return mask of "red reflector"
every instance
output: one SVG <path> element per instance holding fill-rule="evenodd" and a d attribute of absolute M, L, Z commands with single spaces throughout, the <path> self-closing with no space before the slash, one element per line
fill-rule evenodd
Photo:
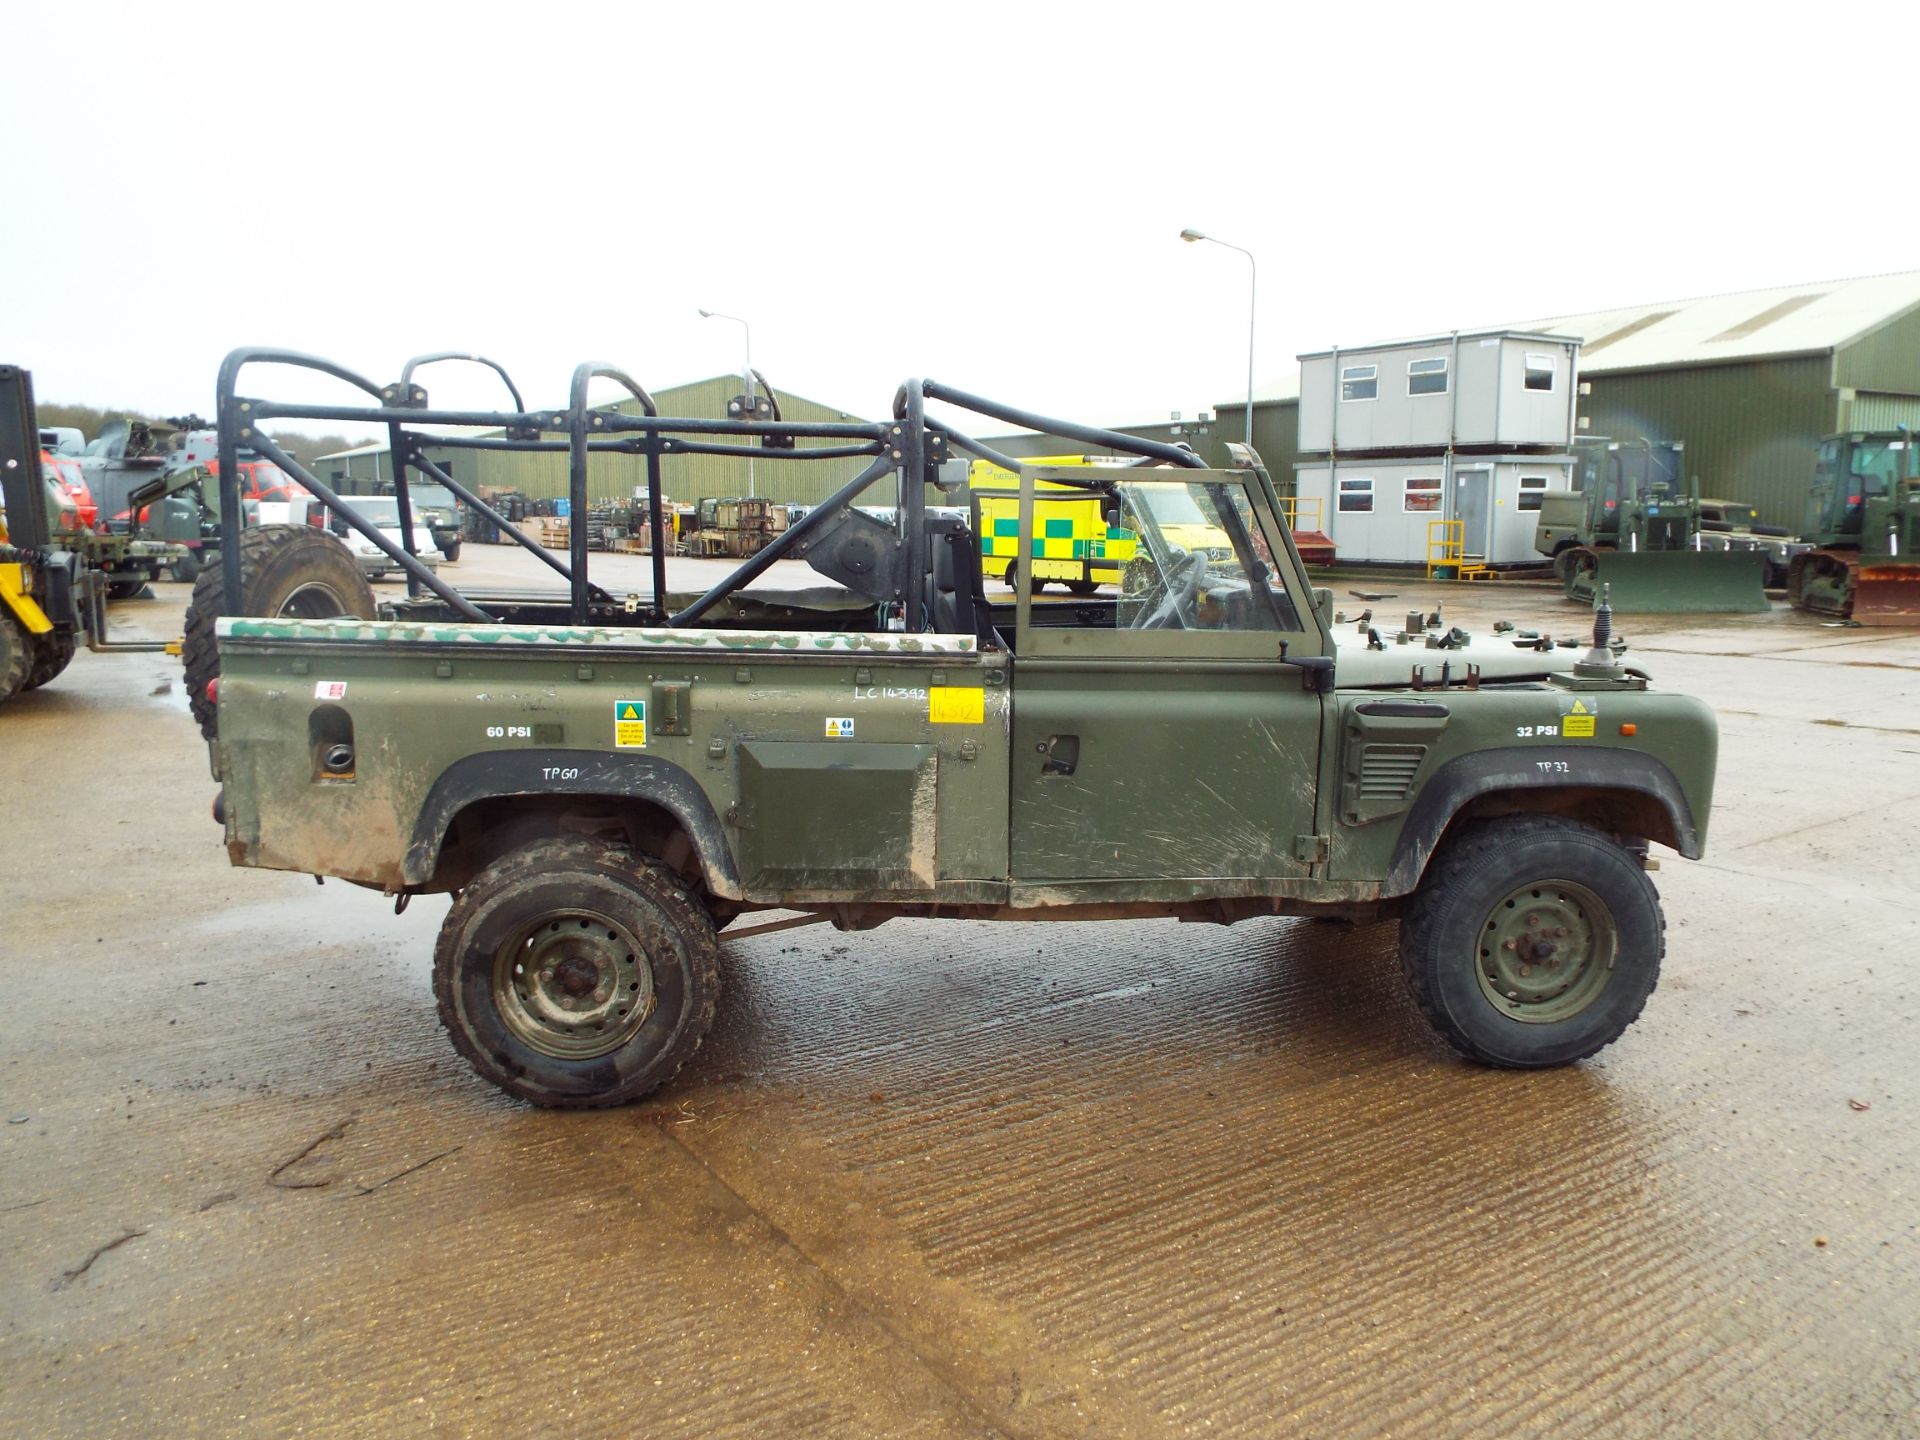
<path fill-rule="evenodd" d="M 217 706 L 218 700 L 219 676 L 214 676 L 208 683 L 206 687 L 206 697 L 209 704 Z"/>

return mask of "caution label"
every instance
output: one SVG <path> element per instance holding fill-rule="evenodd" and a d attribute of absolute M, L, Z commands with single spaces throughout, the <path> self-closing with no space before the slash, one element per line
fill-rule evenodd
<path fill-rule="evenodd" d="M 851 717 L 825 717 L 824 739 L 855 739 L 855 720 Z"/>
<path fill-rule="evenodd" d="M 936 724 L 980 724 L 984 722 L 984 689 L 976 687 L 950 687 L 934 686 L 929 689 L 929 722 Z"/>
<path fill-rule="evenodd" d="M 1596 731 L 1597 701 L 1577 697 L 1563 716 L 1562 735 L 1567 738 L 1594 738 Z"/>
<path fill-rule="evenodd" d="M 647 704 L 645 700 L 624 699 L 615 701 L 615 714 L 614 735 L 616 748 L 644 748 L 647 744 Z"/>

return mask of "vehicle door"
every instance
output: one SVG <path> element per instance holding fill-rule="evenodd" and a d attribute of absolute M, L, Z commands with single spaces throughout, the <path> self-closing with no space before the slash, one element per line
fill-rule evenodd
<path fill-rule="evenodd" d="M 1091 601 L 1017 597 L 1009 858 L 1017 892 L 1022 883 L 1112 882 L 1131 899 L 1271 892 L 1274 881 L 1305 877 L 1317 848 L 1313 835 L 1322 714 L 1315 674 L 1281 658 L 1332 655 L 1296 556 L 1281 535 L 1268 486 L 1244 472 L 1125 469 L 1104 482 L 1110 525 L 1139 537 L 1118 585 Z M 1022 476 L 1021 553 L 1033 552 L 1032 474 Z"/>

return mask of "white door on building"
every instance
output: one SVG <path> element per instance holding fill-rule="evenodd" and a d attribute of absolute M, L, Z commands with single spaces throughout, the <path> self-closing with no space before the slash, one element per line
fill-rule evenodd
<path fill-rule="evenodd" d="M 1456 466 L 1454 473 L 1453 518 L 1462 522 L 1463 554 L 1470 559 L 1485 560 L 1490 552 L 1492 513 L 1492 468 L 1488 466 L 1464 467 Z"/>

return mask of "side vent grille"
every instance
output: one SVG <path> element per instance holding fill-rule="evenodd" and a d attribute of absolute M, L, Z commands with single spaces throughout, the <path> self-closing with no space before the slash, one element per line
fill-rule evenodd
<path fill-rule="evenodd" d="M 1369 744 L 1364 748 L 1358 786 L 1358 798 L 1364 801 L 1400 801 L 1407 797 L 1426 753 L 1427 746 L 1410 744 Z"/>

